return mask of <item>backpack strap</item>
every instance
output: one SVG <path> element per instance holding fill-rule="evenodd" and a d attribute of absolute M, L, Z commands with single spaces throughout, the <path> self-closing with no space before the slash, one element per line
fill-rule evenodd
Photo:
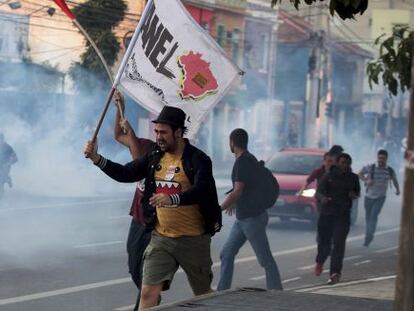
<path fill-rule="evenodd" d="M 370 179 L 372 180 L 374 179 L 375 169 L 375 163 L 371 165 L 370 172 Z"/>

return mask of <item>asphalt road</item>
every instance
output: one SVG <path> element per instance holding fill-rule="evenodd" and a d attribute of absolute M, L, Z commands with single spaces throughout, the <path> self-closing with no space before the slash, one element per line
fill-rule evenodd
<path fill-rule="evenodd" d="M 30 310 L 35 311 L 74 311 L 131 310 L 136 293 L 127 271 L 125 243 L 130 220 L 128 212 L 131 193 L 89 198 L 42 198 L 13 194 L 8 195 L 0 208 L 0 311 Z M 395 274 L 401 203 L 391 194 L 380 217 L 377 237 L 369 248 L 363 247 L 364 218 L 361 203 L 358 221 L 349 236 L 343 273 L 343 281 Z M 314 232 L 310 224 L 301 222 L 281 223 L 276 219 L 271 219 L 268 229 L 270 243 L 282 275 L 285 289 L 307 287 L 326 282 L 328 276 L 325 272 L 320 278 L 313 276 L 312 271 L 316 249 Z M 249 245 L 245 245 L 238 255 L 233 283 L 233 287 L 265 287 L 264 271 L 258 264 Z M 176 275 L 170 291 L 163 293 L 163 303 L 184 299 L 192 296 L 184 273 L 180 270 Z M 223 230 L 213 238 L 212 253 L 214 264 L 214 277 L 213 286 L 217 285 L 219 273 L 219 253 L 234 219 L 225 216 Z"/>

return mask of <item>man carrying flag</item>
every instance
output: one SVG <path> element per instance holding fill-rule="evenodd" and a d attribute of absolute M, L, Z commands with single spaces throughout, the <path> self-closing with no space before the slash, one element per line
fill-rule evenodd
<path fill-rule="evenodd" d="M 212 173 L 212 164 L 210 158 L 183 138 L 186 128 L 184 124 L 186 117 L 185 113 L 179 108 L 165 106 L 154 123 L 157 146 L 140 160 L 135 160 L 125 165 L 118 164 L 106 159 L 97 153 L 97 144 L 91 141 L 86 144 L 84 152 L 86 156 L 105 173 L 112 178 L 120 182 L 137 182 L 145 177 L 145 185 L 144 196 L 142 201 L 146 230 L 156 229 L 152 232 L 151 240 L 144 254 L 143 284 L 141 292 L 140 310 L 158 305 L 161 290 L 168 290 L 176 271 L 181 266 L 185 272 L 195 296 L 211 292 L 212 272 L 211 267 L 212 263 L 210 251 L 211 236 L 221 229 L 221 210 L 218 204 L 215 182 Z"/>

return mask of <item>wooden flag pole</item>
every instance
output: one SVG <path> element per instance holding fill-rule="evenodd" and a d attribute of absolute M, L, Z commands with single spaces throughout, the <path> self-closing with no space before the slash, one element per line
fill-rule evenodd
<path fill-rule="evenodd" d="M 110 104 L 113 96 L 115 92 L 116 88 L 113 86 L 110 91 L 107 98 L 106 103 L 102 112 L 99 119 L 93 135 L 91 141 L 94 142 L 96 141 L 97 136 L 102 124 Z M 121 112 L 121 109 L 120 110 Z"/>

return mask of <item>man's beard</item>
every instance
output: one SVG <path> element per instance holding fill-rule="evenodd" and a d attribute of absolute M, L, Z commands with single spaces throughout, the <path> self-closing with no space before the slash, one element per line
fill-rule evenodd
<path fill-rule="evenodd" d="M 165 140 L 161 140 L 157 141 L 158 146 L 160 147 L 163 152 L 172 152 L 174 149 L 175 144 L 176 146 L 176 140 L 174 136 L 171 144 L 168 144 Z"/>

